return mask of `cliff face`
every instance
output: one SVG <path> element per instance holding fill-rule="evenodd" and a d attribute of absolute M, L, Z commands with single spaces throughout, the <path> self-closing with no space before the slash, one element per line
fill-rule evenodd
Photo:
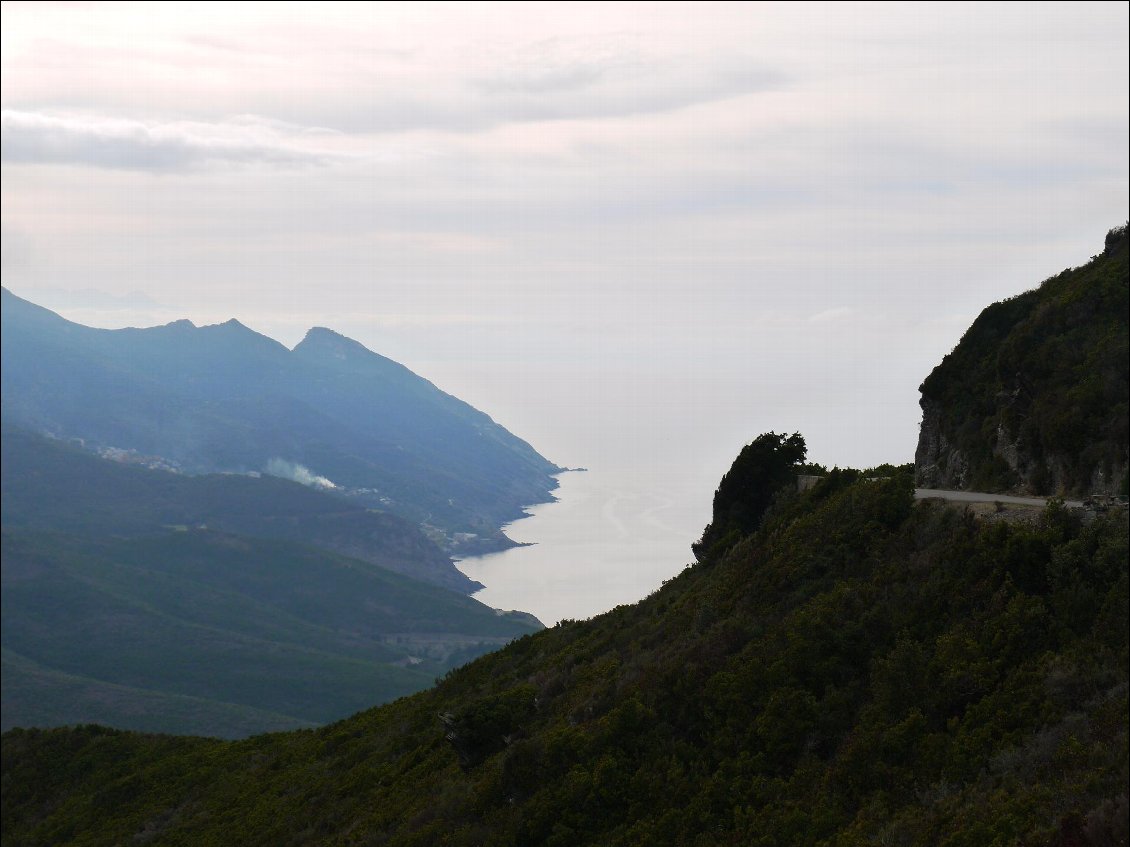
<path fill-rule="evenodd" d="M 915 460 L 917 484 L 922 487 L 1024 492 L 1037 495 L 1085 495 L 1093 492 L 1125 494 L 1128 463 L 1128 313 L 1127 230 L 1124 225 L 1108 233 L 1103 252 L 1081 267 L 1067 270 L 1033 290 L 986 308 L 951 352 L 920 387 L 923 418 Z"/>
<path fill-rule="evenodd" d="M 961 451 L 949 443 L 944 431 L 943 409 L 937 404 L 923 397 L 920 404 L 923 410 L 923 418 L 915 459 L 916 484 L 920 487 L 939 489 L 960 489 L 965 488 L 969 474 L 969 463 Z"/>
<path fill-rule="evenodd" d="M 1128 467 L 1126 456 L 1093 466 L 1089 476 L 1081 477 L 1073 470 L 1070 456 L 1049 456 L 1037 458 L 1024 452 L 1008 430 L 1002 426 L 997 429 L 992 456 L 1004 463 L 993 462 L 998 480 L 1007 467 L 1007 474 L 1004 478 L 1011 481 L 1006 490 L 1037 495 L 1059 494 L 1124 493 Z M 968 455 L 949 441 L 945 433 L 945 411 L 936 403 L 923 397 L 921 404 L 923 415 L 915 458 L 915 478 L 917 487 L 958 490 L 976 490 L 983 487 L 998 487 L 972 483 L 973 473 Z"/>

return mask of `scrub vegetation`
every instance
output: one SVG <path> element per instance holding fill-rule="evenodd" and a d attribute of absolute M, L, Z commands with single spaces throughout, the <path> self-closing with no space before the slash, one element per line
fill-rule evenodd
<path fill-rule="evenodd" d="M 450 673 L 435 688 L 326 727 L 228 742 L 116 732 L 96 727 L 11 731 L 3 737 L 3 823 L 5 844 L 452 844 L 650 844 L 1112 844 L 1126 839 L 1127 737 L 1127 525 L 1124 511 L 1085 522 L 1053 502 L 1035 524 L 986 523 L 957 508 L 914 502 L 909 468 L 883 479 L 837 469 L 809 492 L 781 489 L 754 530 L 710 551 L 648 598 L 585 622 L 562 622 Z"/>

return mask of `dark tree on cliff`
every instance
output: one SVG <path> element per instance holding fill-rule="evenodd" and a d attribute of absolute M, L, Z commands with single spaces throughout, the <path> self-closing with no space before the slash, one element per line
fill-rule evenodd
<path fill-rule="evenodd" d="M 760 436 L 742 450 L 729 471 L 722 479 L 714 496 L 712 520 L 704 530 L 702 538 L 691 547 L 699 560 L 706 552 L 720 543 L 730 544 L 742 537 L 756 531 L 765 512 L 780 489 L 792 483 L 798 467 L 806 458 L 806 446 L 803 437 L 797 433 L 790 435 L 769 432 Z"/>

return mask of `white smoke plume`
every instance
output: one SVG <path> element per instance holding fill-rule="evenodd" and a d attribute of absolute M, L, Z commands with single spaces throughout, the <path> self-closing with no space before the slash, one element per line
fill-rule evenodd
<path fill-rule="evenodd" d="M 265 472 L 270 475 L 294 481 L 307 486 L 322 489 L 335 489 L 339 487 L 326 477 L 315 474 L 303 465 L 291 462 L 278 458 L 271 458 L 265 466 Z"/>

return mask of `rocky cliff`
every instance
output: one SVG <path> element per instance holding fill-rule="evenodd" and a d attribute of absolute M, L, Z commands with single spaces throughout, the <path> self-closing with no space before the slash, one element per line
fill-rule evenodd
<path fill-rule="evenodd" d="M 1128 266 L 1127 227 L 1110 230 L 1102 252 L 1080 267 L 1066 270 L 1033 290 L 987 307 L 953 350 L 920 386 L 923 417 L 915 460 L 917 485 L 924 487 L 1023 492 L 1038 495 L 1085 495 L 1093 492 L 1126 493 L 1128 428 Z"/>

